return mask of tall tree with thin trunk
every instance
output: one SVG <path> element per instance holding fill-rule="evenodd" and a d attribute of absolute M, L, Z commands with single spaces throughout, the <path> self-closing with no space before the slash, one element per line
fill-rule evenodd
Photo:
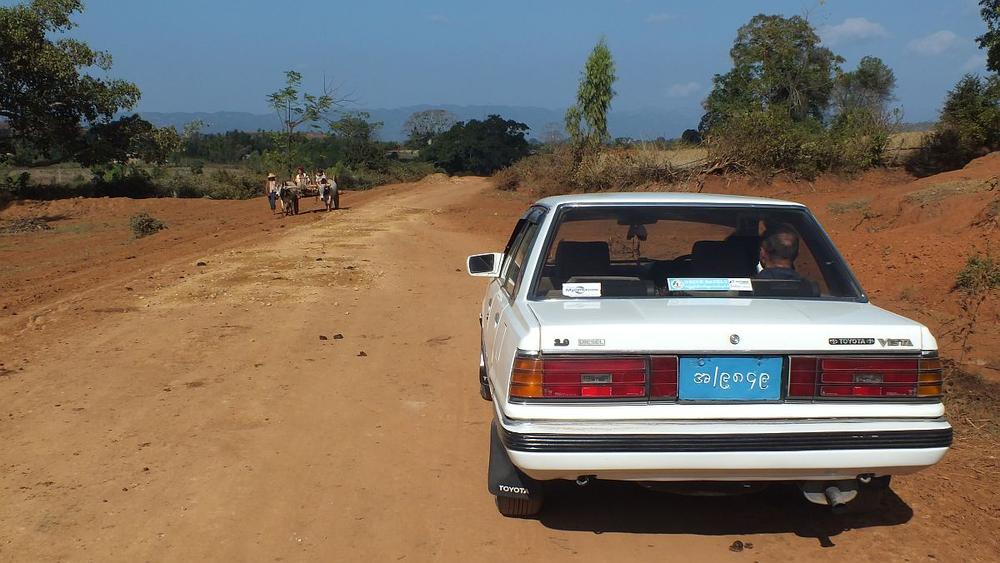
<path fill-rule="evenodd" d="M 567 131 L 576 147 L 596 147 L 610 139 L 607 120 L 611 102 L 616 93 L 613 89 L 613 85 L 616 80 L 615 65 L 605 39 L 601 38 L 595 46 L 588 58 L 578 87 L 576 104 L 566 111 L 565 122 Z"/>
<path fill-rule="evenodd" d="M 275 110 L 282 125 L 282 133 L 284 137 L 285 151 L 284 165 L 290 176 L 293 166 L 293 146 L 296 129 L 305 124 L 311 124 L 315 126 L 318 121 L 327 120 L 330 112 L 342 106 L 350 100 L 337 95 L 337 88 L 332 87 L 324 78 L 323 93 L 316 95 L 301 91 L 302 73 L 290 70 L 285 72 L 286 80 L 285 87 L 272 93 L 267 96 L 268 104 Z"/>

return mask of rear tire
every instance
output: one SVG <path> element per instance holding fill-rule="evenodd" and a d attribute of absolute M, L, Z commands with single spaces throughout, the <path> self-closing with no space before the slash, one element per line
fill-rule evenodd
<path fill-rule="evenodd" d="M 539 497 L 527 499 L 497 496 L 496 501 L 498 510 L 504 517 L 523 518 L 534 516 L 540 512 L 543 504 L 543 499 Z"/>

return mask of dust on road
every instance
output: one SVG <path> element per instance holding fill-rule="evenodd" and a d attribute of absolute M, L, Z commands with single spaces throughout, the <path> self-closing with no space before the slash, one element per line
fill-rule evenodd
<path fill-rule="evenodd" d="M 972 479 L 948 460 L 930 472 L 900 479 L 883 514 L 843 520 L 805 503 L 795 491 L 779 488 L 759 495 L 719 499 L 684 498 L 647 492 L 623 485 L 558 488 L 538 521 L 499 517 L 484 484 L 491 406 L 477 396 L 478 306 L 484 287 L 461 270 L 466 254 L 499 249 L 525 201 L 488 193 L 487 180 L 438 178 L 388 188 L 345 201 L 348 210 L 230 234 L 215 242 L 191 235 L 183 252 L 166 245 L 141 268 L 104 273 L 82 266 L 67 285 L 37 278 L 39 291 L 16 287 L 20 316 L 0 316 L 0 560 L 362 560 L 366 561 L 695 560 L 991 560 L 997 553 L 995 514 L 975 529 L 955 525 L 941 510 L 963 511 L 963 499 L 937 493 L 945 479 Z"/>

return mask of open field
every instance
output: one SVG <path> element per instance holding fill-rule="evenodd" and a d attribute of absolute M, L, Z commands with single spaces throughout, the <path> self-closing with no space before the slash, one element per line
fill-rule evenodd
<path fill-rule="evenodd" d="M 803 201 L 818 214 L 875 302 L 926 323 L 937 333 L 945 357 L 992 383 L 952 372 L 948 405 L 956 431 L 955 445 L 943 462 L 927 472 L 897 479 L 884 512 L 864 517 L 836 517 L 803 501 L 795 491 L 778 487 L 758 495 L 711 499 L 676 497 L 607 484 L 556 493 L 538 520 L 508 520 L 498 515 L 486 490 L 487 433 L 493 410 L 477 396 L 477 315 L 484 284 L 462 271 L 466 254 L 500 249 L 531 196 L 496 192 L 488 179 L 439 177 L 344 195 L 345 211 L 273 217 L 263 201 L 83 199 L 20 203 L 0 212 L 0 220 L 40 216 L 53 228 L 0 237 L 0 560 L 337 560 L 341 561 L 678 560 L 995 561 L 1000 553 L 1000 495 L 994 486 L 1000 437 L 996 395 L 1000 378 L 1000 346 L 995 339 L 1000 303 L 996 293 L 974 300 L 951 287 L 969 254 L 998 250 L 997 188 L 940 188 L 985 183 L 1000 174 L 1000 153 L 955 172 L 915 181 L 899 172 L 874 172 L 852 181 L 752 186 L 741 180 L 711 177 L 703 191 L 753 193 Z M 127 217 L 143 209 L 166 221 L 168 230 L 132 241 Z M 735 539 L 754 544 L 740 554 L 729 550 Z"/>

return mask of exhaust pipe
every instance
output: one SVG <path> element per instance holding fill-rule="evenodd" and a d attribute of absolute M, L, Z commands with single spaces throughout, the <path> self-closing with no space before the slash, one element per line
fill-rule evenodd
<path fill-rule="evenodd" d="M 845 509 L 841 508 L 846 505 L 847 501 L 844 497 L 849 496 L 842 491 L 835 485 L 830 485 L 824 489 L 824 496 L 826 497 L 827 503 L 835 514 L 840 513 Z"/>
<path fill-rule="evenodd" d="M 578 486 L 583 487 L 589 484 L 591 480 L 591 476 L 582 475 L 578 476 L 575 482 Z"/>
<path fill-rule="evenodd" d="M 841 513 L 846 510 L 846 505 L 858 496 L 858 480 L 842 480 L 828 482 L 814 481 L 801 483 L 800 487 L 806 499 L 812 503 L 829 506 L 836 513 Z"/>

